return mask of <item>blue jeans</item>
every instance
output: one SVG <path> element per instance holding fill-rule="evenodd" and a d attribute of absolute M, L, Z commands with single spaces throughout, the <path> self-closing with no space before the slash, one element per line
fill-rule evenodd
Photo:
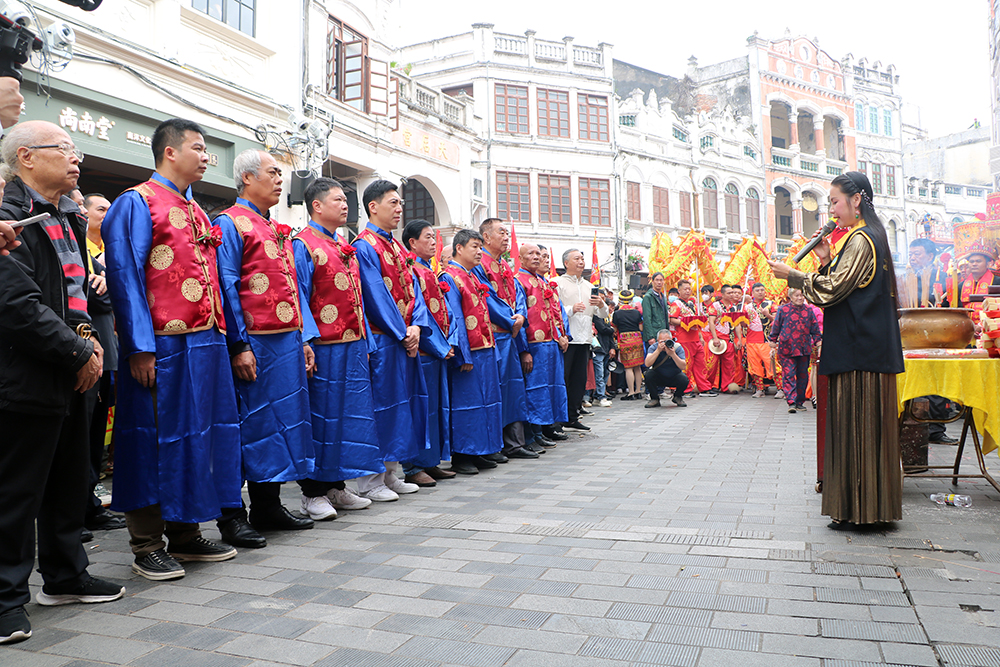
<path fill-rule="evenodd" d="M 607 362 L 607 355 L 602 351 L 595 347 L 593 357 L 593 364 L 596 388 L 592 394 L 589 390 L 585 395 L 588 400 L 593 396 L 593 401 L 599 401 L 605 398 L 605 395 L 609 370 Z"/>

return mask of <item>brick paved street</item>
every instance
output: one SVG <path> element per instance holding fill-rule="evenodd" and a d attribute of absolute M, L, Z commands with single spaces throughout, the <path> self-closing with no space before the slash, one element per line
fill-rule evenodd
<path fill-rule="evenodd" d="M 221 564 L 188 564 L 186 579 L 159 584 L 130 575 L 126 530 L 98 534 L 90 549 L 93 574 L 125 583 L 127 598 L 104 606 L 28 607 L 35 634 L 28 642 L 0 649 L 0 665 L 46 667 L 118 664 L 146 667 L 262 667 L 280 664 L 354 667 L 672 665 L 681 666 L 852 667 L 871 664 L 1000 666 L 1000 496 L 981 480 L 960 481 L 960 492 L 973 496 L 973 508 L 938 507 L 926 494 L 949 490 L 948 480 L 905 480 L 903 521 L 890 533 L 847 534 L 828 530 L 815 491 L 815 414 L 787 415 L 785 402 L 744 396 L 692 399 L 688 408 L 643 409 L 641 401 L 593 409 L 592 433 L 574 438 L 535 461 L 514 461 L 488 473 L 451 482 L 296 533 L 268 534 L 269 546 Z M 283 486 L 286 506 L 298 510 L 297 486 Z M 953 455 L 955 448 L 932 446 L 936 457 Z M 205 534 L 218 538 L 213 524 Z"/>

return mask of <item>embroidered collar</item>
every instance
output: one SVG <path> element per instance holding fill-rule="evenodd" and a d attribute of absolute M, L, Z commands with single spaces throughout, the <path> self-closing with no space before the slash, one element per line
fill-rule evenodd
<path fill-rule="evenodd" d="M 366 225 L 365 229 L 373 232 L 377 234 L 386 240 L 392 245 L 394 238 L 391 233 L 384 230 L 369 221 Z"/>
<path fill-rule="evenodd" d="M 189 202 L 192 198 L 192 190 L 190 185 L 186 190 L 185 193 L 181 193 L 178 187 L 168 179 L 156 172 L 154 172 L 151 178 L 154 180 L 167 187 Z"/>
<path fill-rule="evenodd" d="M 236 198 L 236 204 L 252 210 L 262 217 L 269 220 L 269 212 L 263 212 L 254 204 L 248 200 L 241 197 Z"/>

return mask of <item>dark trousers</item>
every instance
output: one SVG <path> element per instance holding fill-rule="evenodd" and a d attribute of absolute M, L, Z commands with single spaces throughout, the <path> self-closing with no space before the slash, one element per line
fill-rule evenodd
<path fill-rule="evenodd" d="M 102 506 L 94 491 L 100 479 L 100 473 L 103 465 L 104 447 L 106 436 L 108 411 L 113 404 L 112 385 L 112 372 L 105 371 L 96 386 L 87 394 L 88 410 L 90 417 L 89 436 L 90 450 L 90 467 L 89 494 L 85 516 L 89 518 L 100 512 Z"/>
<path fill-rule="evenodd" d="M 346 486 L 344 481 L 330 482 L 326 482 L 309 479 L 305 479 L 297 481 L 302 493 L 305 497 L 312 498 L 319 497 L 325 495 L 332 489 L 343 490 Z"/>
<path fill-rule="evenodd" d="M 783 389 L 786 400 L 790 405 L 804 404 L 806 398 L 805 394 L 809 378 L 808 372 L 809 354 L 791 357 L 779 356 L 779 362 L 782 369 Z"/>
<path fill-rule="evenodd" d="M 258 512 L 264 512 L 276 506 L 281 504 L 280 497 L 281 482 L 247 482 L 247 488 L 251 510 Z M 245 506 L 237 508 L 221 508 L 221 516 L 216 522 L 220 524 L 240 516 L 246 518 L 246 511 Z"/>
<path fill-rule="evenodd" d="M 88 480 L 88 415 L 85 395 L 74 392 L 71 398 L 69 415 L 65 417 L 43 416 L 0 410 L 0 431 L 3 441 L 0 451 L 0 588 L 0 614 L 30 602 L 28 580 L 35 560 L 36 520 L 39 570 L 46 586 L 59 590 L 70 590 L 85 582 L 88 559 L 80 538 L 84 522 Z"/>
<path fill-rule="evenodd" d="M 587 369 L 591 361 L 590 351 L 592 347 L 588 344 L 577 344 L 571 343 L 564 354 L 564 375 L 567 393 L 568 413 L 568 422 L 572 423 L 578 420 L 587 380 Z"/>
<path fill-rule="evenodd" d="M 164 521 L 162 517 L 160 505 L 156 504 L 124 513 L 130 537 L 130 545 L 133 553 L 138 559 L 154 551 L 166 548 L 165 536 L 173 547 L 180 546 L 201 535 L 199 524 Z"/>
<path fill-rule="evenodd" d="M 664 388 L 669 387 L 673 389 L 673 398 L 681 398 L 688 387 L 689 381 L 685 374 L 677 370 L 675 366 L 670 367 L 668 371 L 664 366 L 660 367 L 648 370 L 644 376 L 647 390 L 652 400 L 658 399 Z"/>
<path fill-rule="evenodd" d="M 512 422 L 503 428 L 502 432 L 503 438 L 503 447 L 501 452 L 505 454 L 518 448 L 524 447 L 525 443 L 525 431 L 523 426 L 523 422 Z"/>
<path fill-rule="evenodd" d="M 946 398 L 939 396 L 933 395 L 927 397 L 929 402 L 930 409 L 929 416 L 933 419 L 945 419 L 949 417 L 949 412 L 947 406 L 949 402 Z M 939 423 L 930 423 L 928 426 L 928 434 L 931 441 L 937 440 L 946 434 L 946 429 L 945 424 Z"/>

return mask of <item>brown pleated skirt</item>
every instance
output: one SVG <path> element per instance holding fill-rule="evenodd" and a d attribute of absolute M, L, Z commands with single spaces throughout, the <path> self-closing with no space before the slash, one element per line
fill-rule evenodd
<path fill-rule="evenodd" d="M 898 421 L 895 376 L 862 371 L 853 371 L 829 376 L 822 506 L 822 513 L 836 520 L 859 524 L 894 521 L 902 519 L 902 475 L 898 434 Z"/>

